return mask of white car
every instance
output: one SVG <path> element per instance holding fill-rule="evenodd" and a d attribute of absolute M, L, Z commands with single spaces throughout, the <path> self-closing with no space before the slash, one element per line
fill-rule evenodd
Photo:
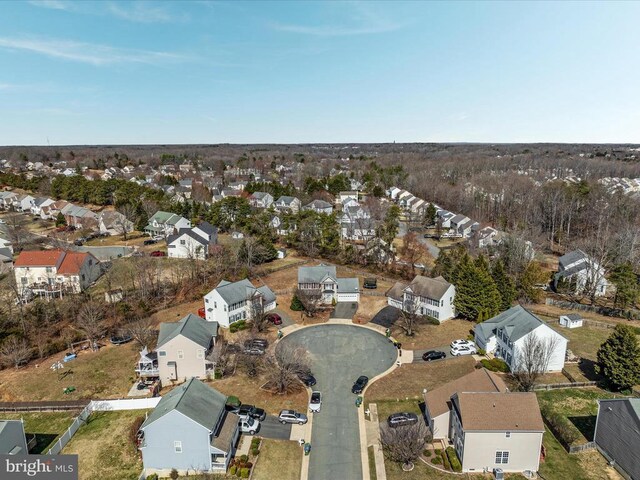
<path fill-rule="evenodd" d="M 461 339 L 459 339 L 452 342 L 451 341 L 450 348 L 452 349 L 456 348 L 460 346 L 475 346 L 473 341 Z"/>
<path fill-rule="evenodd" d="M 473 345 L 461 345 L 453 348 L 452 347 L 450 352 L 452 356 L 470 355 L 478 353 L 477 352 L 477 348 Z"/>
<path fill-rule="evenodd" d="M 256 419 L 252 418 L 249 416 L 244 416 L 240 418 L 239 424 L 241 433 L 247 433 L 253 435 L 259 430 L 260 426 L 260 422 Z"/>
<path fill-rule="evenodd" d="M 322 401 L 322 396 L 320 392 L 318 391 L 313 391 L 311 395 L 311 398 L 309 404 L 309 410 L 313 413 L 319 413 L 321 409 Z"/>

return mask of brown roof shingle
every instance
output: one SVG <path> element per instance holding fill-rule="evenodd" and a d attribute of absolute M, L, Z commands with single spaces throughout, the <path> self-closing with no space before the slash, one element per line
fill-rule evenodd
<path fill-rule="evenodd" d="M 544 426 L 535 392 L 460 392 L 451 399 L 458 407 L 460 414 L 462 426 L 465 431 L 479 430 L 486 431 L 544 431 Z"/>
<path fill-rule="evenodd" d="M 239 416 L 233 413 L 227 413 L 222 426 L 217 436 L 212 439 L 211 445 L 223 451 L 229 451 L 231 442 L 239 424 Z"/>
<path fill-rule="evenodd" d="M 424 397 L 425 402 L 429 410 L 431 417 L 436 417 L 450 411 L 450 399 L 455 393 L 462 392 L 503 392 L 507 391 L 506 385 L 500 377 L 483 368 L 477 370 L 426 393 Z"/>
<path fill-rule="evenodd" d="M 431 278 L 419 275 L 417 275 L 408 286 L 414 294 L 420 295 L 420 296 L 437 300 L 441 299 L 451 285 L 451 284 L 442 277 Z"/>
<path fill-rule="evenodd" d="M 407 285 L 401 282 L 396 282 L 385 294 L 385 296 L 392 298 L 399 301 L 403 301 L 403 293 L 404 287 L 405 289 Z"/>

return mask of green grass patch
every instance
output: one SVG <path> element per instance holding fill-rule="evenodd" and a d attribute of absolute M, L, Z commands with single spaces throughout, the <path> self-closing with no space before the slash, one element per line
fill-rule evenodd
<path fill-rule="evenodd" d="M 370 479 L 373 480 L 377 480 L 376 470 L 375 465 L 375 460 L 374 447 L 370 445 L 367 449 L 368 453 L 368 462 L 370 475 Z"/>

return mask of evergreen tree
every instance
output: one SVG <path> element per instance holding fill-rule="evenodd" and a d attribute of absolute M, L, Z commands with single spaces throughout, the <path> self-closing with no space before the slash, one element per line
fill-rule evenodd
<path fill-rule="evenodd" d="M 500 310 L 503 311 L 510 308 L 516 296 L 516 289 L 513 280 L 506 274 L 503 262 L 499 259 L 494 265 L 491 274 L 501 298 Z"/>
<path fill-rule="evenodd" d="M 501 301 L 500 294 L 491 276 L 485 259 L 481 256 L 475 263 L 471 261 L 470 257 L 465 253 L 456 269 L 455 280 L 456 294 L 454 302 L 458 314 L 467 319 L 483 321 L 499 313 Z"/>
<path fill-rule="evenodd" d="M 629 261 L 615 266 L 612 270 L 610 277 L 610 279 L 616 288 L 614 303 L 616 307 L 623 308 L 634 305 L 638 299 L 639 289 L 638 280 Z"/>
<path fill-rule="evenodd" d="M 537 262 L 529 262 L 518 280 L 517 288 L 518 292 L 518 297 L 528 302 L 540 302 L 544 296 L 544 292 L 537 285 L 549 283 L 549 276 Z"/>
<path fill-rule="evenodd" d="M 433 278 L 441 276 L 446 280 L 451 283 L 453 283 L 453 276 L 455 267 L 450 256 L 444 250 L 440 250 L 439 254 L 435 262 L 434 268 L 432 269 L 431 274 Z"/>
<path fill-rule="evenodd" d="M 56 227 L 66 226 L 67 224 L 66 220 L 64 216 L 61 212 L 59 212 L 56 218 L 56 222 L 55 223 Z"/>
<path fill-rule="evenodd" d="M 634 331 L 629 325 L 618 324 L 611 335 L 601 346 L 597 353 L 597 362 L 596 371 L 602 373 L 607 379 L 612 388 L 618 390 L 623 390 L 628 389 L 640 383 L 640 347 Z"/>
<path fill-rule="evenodd" d="M 431 203 L 429 203 L 425 211 L 424 220 L 425 227 L 433 226 L 436 222 L 436 214 L 437 212 L 435 206 Z"/>

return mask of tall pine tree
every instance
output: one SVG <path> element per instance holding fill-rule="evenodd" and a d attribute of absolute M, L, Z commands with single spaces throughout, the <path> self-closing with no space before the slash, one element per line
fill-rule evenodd
<path fill-rule="evenodd" d="M 506 273 L 502 260 L 498 260 L 493 266 L 491 273 L 493 279 L 501 298 L 500 309 L 502 311 L 509 309 L 516 297 L 516 289 L 515 284 L 511 278 Z"/>
<path fill-rule="evenodd" d="M 597 370 L 605 376 L 613 389 L 620 390 L 628 389 L 640 383 L 640 347 L 634 331 L 629 325 L 618 324 L 611 335 L 601 346 L 597 353 Z"/>
<path fill-rule="evenodd" d="M 474 264 L 465 252 L 458 265 L 455 272 L 455 280 L 456 294 L 454 302 L 458 314 L 467 319 L 483 321 L 494 316 L 500 311 L 501 297 L 491 276 L 487 262 L 481 255 Z"/>

